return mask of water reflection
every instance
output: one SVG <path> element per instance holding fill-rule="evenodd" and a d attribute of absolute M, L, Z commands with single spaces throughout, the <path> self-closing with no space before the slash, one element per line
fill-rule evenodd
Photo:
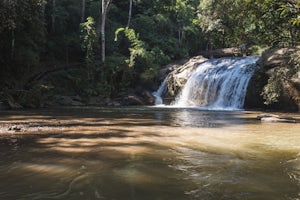
<path fill-rule="evenodd" d="M 263 124 L 255 120 L 257 113 L 247 112 L 213 112 L 185 109 L 132 108 L 120 109 L 94 109 L 78 108 L 76 109 L 8 112 L 0 114 L 1 135 L 0 142 L 0 199 L 11 200 L 47 200 L 52 199 L 71 200 L 94 199 L 197 199 L 293 199 L 300 199 L 300 128 L 299 124 Z M 18 123 L 22 125 L 22 132 L 9 131 L 9 123 Z"/>
<path fill-rule="evenodd" d="M 254 159 L 254 157 L 242 157 L 231 154 L 222 153 L 216 154 L 205 152 L 201 152 L 185 148 L 181 150 L 179 158 L 183 162 L 179 165 L 174 165 L 173 167 L 187 174 L 188 177 L 195 182 L 197 186 L 187 193 L 192 195 L 196 199 L 297 199 L 299 196 L 299 180 L 294 184 L 290 184 L 296 180 L 288 174 L 296 171 L 287 168 L 287 159 L 294 156 L 294 154 L 289 154 L 277 156 L 279 152 L 267 152 L 273 156 L 271 157 L 268 155 L 260 155 L 263 159 Z"/>
<path fill-rule="evenodd" d="M 178 126 L 196 127 L 213 128 L 219 128 L 238 124 L 251 123 L 255 120 L 256 121 L 254 118 L 245 118 L 240 116 L 245 114 L 241 111 L 213 111 L 201 110 L 190 108 L 184 108 L 182 109 L 177 109 L 176 112 L 172 112 L 170 118 L 173 119 L 173 123 Z"/>
<path fill-rule="evenodd" d="M 174 120 L 174 124 L 178 125 L 179 126 L 185 126 L 204 127 L 216 127 L 218 124 L 218 122 L 210 115 L 204 112 L 200 112 L 195 110 L 189 109 L 191 110 L 184 109 L 176 111 L 172 115 L 172 119 Z"/>

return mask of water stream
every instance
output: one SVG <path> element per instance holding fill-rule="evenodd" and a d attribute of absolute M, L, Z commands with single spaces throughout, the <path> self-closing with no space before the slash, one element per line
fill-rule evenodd
<path fill-rule="evenodd" d="M 219 199 L 243 199 L 259 200 L 263 199 L 282 200 L 296 200 L 300 198 L 300 125 L 296 123 L 264 123 L 256 119 L 258 112 L 240 111 L 207 111 L 192 109 L 160 108 L 151 107 L 125 107 L 121 108 L 67 108 L 26 111 L 6 111 L 0 113 L 0 199 L 7 200 L 43 200 L 58 199 L 62 200 L 103 199 L 128 199 L 132 200 L 175 199 L 181 200 L 190 199 L 212 200 Z M 284 113 L 284 115 L 300 118 L 300 114 L 292 114 Z M 10 128 L 16 124 L 19 128 Z"/>

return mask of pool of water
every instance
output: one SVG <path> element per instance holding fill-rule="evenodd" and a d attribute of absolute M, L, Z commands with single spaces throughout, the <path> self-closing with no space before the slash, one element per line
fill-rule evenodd
<path fill-rule="evenodd" d="M 176 200 L 194 199 L 209 200 L 222 199 L 226 200 L 245 199 L 258 200 L 265 199 L 300 200 L 300 123 L 263 123 L 255 118 L 260 112 L 246 111 L 205 111 L 189 109 L 145 107 L 103 108 L 94 108 L 65 108 L 41 110 L 13 111 L 1 111 L 0 119 L 0 200 L 48 200 L 52 199 L 71 200 L 123 199 L 138 200 Z M 299 114 L 283 114 L 300 118 Z"/>

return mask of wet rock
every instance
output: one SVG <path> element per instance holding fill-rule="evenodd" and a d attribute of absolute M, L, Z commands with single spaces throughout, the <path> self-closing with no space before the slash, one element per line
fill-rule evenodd
<path fill-rule="evenodd" d="M 90 97 L 87 101 L 87 105 L 98 106 L 104 106 L 105 104 L 105 100 L 104 98 L 100 96 L 95 96 L 97 97 Z"/>
<path fill-rule="evenodd" d="M 123 98 L 123 103 L 121 104 L 126 105 L 145 105 L 142 99 L 136 95 L 129 95 Z"/>
<path fill-rule="evenodd" d="M 155 101 L 156 98 L 153 96 L 152 92 L 146 91 L 144 93 L 147 100 L 146 101 L 147 104 L 154 105 Z"/>
<path fill-rule="evenodd" d="M 9 127 L 8 130 L 11 131 L 19 132 L 22 131 L 23 127 L 19 125 L 13 125 Z"/>
<path fill-rule="evenodd" d="M 169 73 L 166 79 L 167 79 L 167 89 L 170 96 L 175 96 L 178 92 L 184 85 L 188 79 L 191 75 L 195 68 L 197 68 L 198 65 L 206 61 L 208 59 L 201 56 L 196 56 L 191 58 L 181 65 L 176 64 L 172 64 L 175 66 L 168 66 L 173 69 L 175 69 L 170 73 Z"/>
<path fill-rule="evenodd" d="M 262 114 L 261 114 L 257 116 L 257 119 L 261 120 L 263 122 L 279 122 L 292 123 L 296 123 L 296 119 L 289 117 L 282 117 L 278 115 L 266 113 Z"/>
<path fill-rule="evenodd" d="M 259 115 L 258 114 L 257 119 L 261 120 L 263 118 L 272 117 L 279 118 L 279 115 L 272 114 L 268 113 L 264 113 Z"/>
<path fill-rule="evenodd" d="M 120 104 L 118 101 L 108 98 L 106 98 L 105 101 L 105 105 L 108 106 L 121 106 L 121 102 Z"/>
<path fill-rule="evenodd" d="M 82 99 L 78 96 L 62 96 L 56 95 L 54 98 L 54 104 L 66 106 L 83 106 L 84 104 L 82 103 Z"/>
<path fill-rule="evenodd" d="M 287 119 L 272 117 L 265 117 L 260 119 L 262 120 L 260 121 L 267 122 L 281 122 L 292 123 L 296 123 L 296 121 L 292 119 Z"/>

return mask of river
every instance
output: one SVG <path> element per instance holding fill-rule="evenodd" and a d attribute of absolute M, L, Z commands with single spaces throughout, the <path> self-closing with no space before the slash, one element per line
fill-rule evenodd
<path fill-rule="evenodd" d="M 225 200 L 260 200 L 264 199 L 281 200 L 300 200 L 300 123 L 266 123 L 255 119 L 260 112 L 248 111 L 207 111 L 191 109 L 144 107 L 102 108 L 91 107 L 89 108 L 66 108 L 14 111 L 0 111 L 0 200 L 48 200 L 52 199 L 71 200 L 92 200 L 96 199 L 119 200 L 183 200 L 187 199 L 212 200 L 220 199 Z M 284 113 L 284 115 L 300 118 L 299 114 L 292 114 Z"/>

